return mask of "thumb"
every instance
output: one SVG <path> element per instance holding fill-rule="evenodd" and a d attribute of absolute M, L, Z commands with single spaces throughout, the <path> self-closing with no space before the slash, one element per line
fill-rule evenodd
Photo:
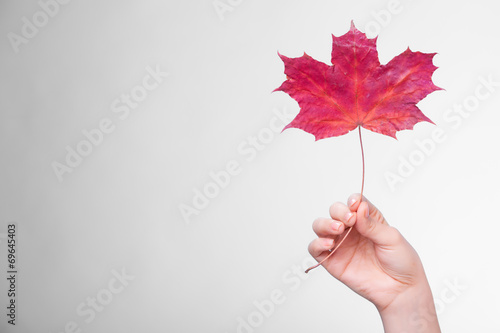
<path fill-rule="evenodd" d="M 363 236 L 369 239 L 378 245 L 387 246 L 397 244 L 397 236 L 399 233 L 396 229 L 389 226 L 382 214 L 373 204 L 364 198 L 357 208 L 357 216 L 355 226 L 356 230 Z"/>

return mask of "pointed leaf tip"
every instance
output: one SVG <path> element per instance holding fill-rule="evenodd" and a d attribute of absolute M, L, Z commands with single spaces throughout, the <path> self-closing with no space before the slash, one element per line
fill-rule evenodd
<path fill-rule="evenodd" d="M 351 20 L 351 22 L 350 31 L 354 31 L 357 30 L 354 23 L 354 20 Z"/>

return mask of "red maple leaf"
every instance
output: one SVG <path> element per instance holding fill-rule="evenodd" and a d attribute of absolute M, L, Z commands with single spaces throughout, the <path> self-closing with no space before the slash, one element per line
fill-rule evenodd
<path fill-rule="evenodd" d="M 376 47 L 376 38 L 369 39 L 351 23 L 351 30 L 341 37 L 333 37 L 333 45 L 331 58 L 332 66 L 320 62 L 305 54 L 298 58 L 290 58 L 279 54 L 285 65 L 285 72 L 287 79 L 276 91 L 283 91 L 296 100 L 301 108 L 299 114 L 285 128 L 298 128 L 314 135 L 317 140 L 345 134 L 360 126 L 372 131 L 396 138 L 396 132 L 405 129 L 412 129 L 415 124 L 421 121 L 433 122 L 420 111 L 416 104 L 430 93 L 442 89 L 433 84 L 431 77 L 437 67 L 432 64 L 433 53 L 412 52 L 409 48 L 385 65 L 380 64 Z"/>

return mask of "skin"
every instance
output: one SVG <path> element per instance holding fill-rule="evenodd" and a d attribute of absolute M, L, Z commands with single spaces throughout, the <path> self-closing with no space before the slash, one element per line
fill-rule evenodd
<path fill-rule="evenodd" d="M 330 207 L 330 218 L 319 218 L 314 221 L 313 228 L 318 237 L 309 244 L 309 252 L 318 262 L 325 258 L 334 245 L 336 236 L 339 243 L 341 239 L 340 235 L 349 227 L 353 226 L 353 230 L 335 253 L 322 264 L 329 273 L 354 291 L 374 304 L 379 312 L 383 322 L 385 333 L 411 333 L 422 332 L 431 333 L 440 332 L 432 294 L 420 259 L 417 253 L 396 228 L 390 226 L 377 208 L 364 197 L 360 204 L 360 194 L 352 194 L 346 204 L 338 202 Z"/>

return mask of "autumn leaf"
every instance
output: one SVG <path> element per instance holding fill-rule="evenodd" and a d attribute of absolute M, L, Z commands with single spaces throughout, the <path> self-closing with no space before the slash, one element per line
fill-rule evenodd
<path fill-rule="evenodd" d="M 350 31 L 339 37 L 333 36 L 333 45 L 331 58 L 332 66 L 318 61 L 306 54 L 298 58 L 289 58 L 279 54 L 285 65 L 286 81 L 275 91 L 284 91 L 297 101 L 300 107 L 300 112 L 285 128 L 298 128 L 314 135 L 317 140 L 346 134 L 360 126 L 369 130 L 396 138 L 397 131 L 413 128 L 415 124 L 421 121 L 433 122 L 420 111 L 416 104 L 430 93 L 441 89 L 432 82 L 432 74 L 438 68 L 431 63 L 435 53 L 412 52 L 409 48 L 385 65 L 380 64 L 376 47 L 376 38 L 369 39 L 351 23 Z"/>

